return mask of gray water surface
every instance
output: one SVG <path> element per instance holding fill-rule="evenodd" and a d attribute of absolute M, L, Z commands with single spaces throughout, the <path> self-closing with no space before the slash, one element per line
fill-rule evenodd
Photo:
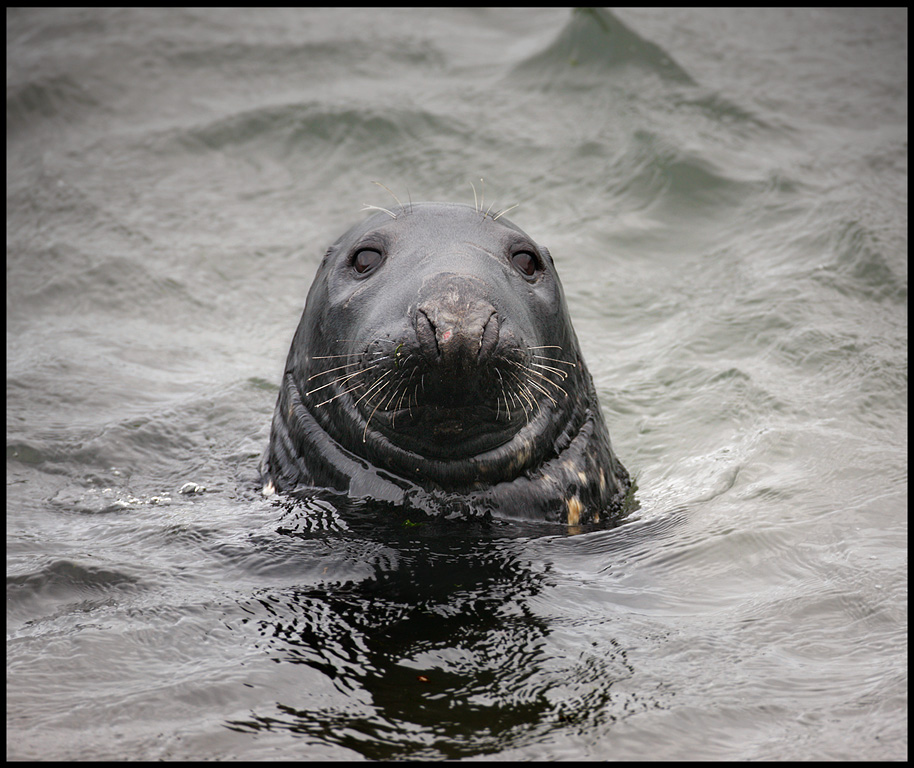
<path fill-rule="evenodd" d="M 907 11 L 903 9 L 477 9 L 53 10 L 7 10 L 7 757 L 17 759 L 304 759 L 492 757 L 500 759 L 906 759 L 907 743 Z M 619 458 L 638 480 L 640 508 L 619 528 L 578 534 L 503 524 L 401 524 L 374 510 L 315 501 L 303 508 L 259 496 L 256 480 L 285 356 L 321 253 L 368 205 L 390 204 L 377 179 L 405 198 L 471 202 L 482 177 L 486 196 L 553 254 Z"/>

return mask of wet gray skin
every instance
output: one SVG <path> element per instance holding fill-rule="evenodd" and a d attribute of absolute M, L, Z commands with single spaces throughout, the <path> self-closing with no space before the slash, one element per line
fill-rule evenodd
<path fill-rule="evenodd" d="M 564 295 L 549 252 L 504 217 L 463 204 L 417 203 L 375 214 L 348 231 L 328 250 L 315 277 L 287 359 L 268 448 L 261 466 L 266 492 L 324 488 L 435 513 L 497 516 L 578 524 L 611 520 L 619 514 L 630 484 L 627 472 L 612 452 L 609 435 L 567 311 Z"/>

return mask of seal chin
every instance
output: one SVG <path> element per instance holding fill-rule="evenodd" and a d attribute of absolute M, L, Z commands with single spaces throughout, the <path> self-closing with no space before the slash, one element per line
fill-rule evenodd
<path fill-rule="evenodd" d="M 429 409 L 430 423 L 416 423 L 413 430 L 404 428 L 398 421 L 396 430 L 380 429 L 366 431 L 363 452 L 375 465 L 379 464 L 414 482 L 462 493 L 483 483 L 493 484 L 511 481 L 525 472 L 535 470 L 546 458 L 560 455 L 579 431 L 583 423 L 583 414 L 579 412 L 560 418 L 549 408 L 525 416 L 523 420 L 507 429 L 490 421 L 478 421 L 479 409 L 451 409 L 449 420 L 445 418 L 442 409 Z"/>
<path fill-rule="evenodd" d="M 509 442 L 517 432 L 516 421 L 512 421 L 508 415 L 484 406 L 465 405 L 461 406 L 423 406 L 419 408 L 375 415 L 372 423 L 385 438 L 405 450 L 435 459 L 463 461 L 495 449 Z"/>

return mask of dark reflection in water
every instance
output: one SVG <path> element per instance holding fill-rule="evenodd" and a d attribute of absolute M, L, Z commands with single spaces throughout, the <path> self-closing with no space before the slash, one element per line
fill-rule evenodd
<path fill-rule="evenodd" d="M 252 719 L 227 724 L 240 731 L 286 730 L 343 746 L 370 758 L 459 757 L 489 753 L 525 743 L 554 729 L 593 725 L 614 717 L 609 706 L 612 682 L 632 674 L 623 650 L 612 641 L 610 654 L 573 653 L 565 659 L 550 638 L 551 624 L 530 605 L 550 583 L 550 565 L 524 560 L 524 530 L 486 522 L 470 523 L 428 520 L 417 524 L 365 509 L 347 519 L 349 531 L 328 533 L 306 515 L 289 511 L 281 531 L 304 539 L 325 536 L 342 558 L 372 558 L 372 574 L 366 579 L 273 591 L 244 606 L 278 662 L 306 665 L 324 675 L 351 703 L 342 709 L 314 705 L 303 691 L 301 702 L 278 702 L 274 712 L 253 714 Z M 332 513 L 313 504 L 307 511 L 318 518 Z"/>

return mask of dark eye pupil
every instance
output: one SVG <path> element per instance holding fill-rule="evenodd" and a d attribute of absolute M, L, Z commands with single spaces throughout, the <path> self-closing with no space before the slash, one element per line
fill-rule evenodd
<path fill-rule="evenodd" d="M 370 249 L 362 249 L 355 256 L 353 263 L 355 270 L 361 274 L 365 273 L 375 268 L 381 262 L 381 255 L 378 251 Z"/>
<path fill-rule="evenodd" d="M 520 252 L 512 255 L 512 262 L 517 269 L 527 276 L 532 276 L 536 273 L 538 265 L 536 258 L 533 254 L 526 252 Z"/>

